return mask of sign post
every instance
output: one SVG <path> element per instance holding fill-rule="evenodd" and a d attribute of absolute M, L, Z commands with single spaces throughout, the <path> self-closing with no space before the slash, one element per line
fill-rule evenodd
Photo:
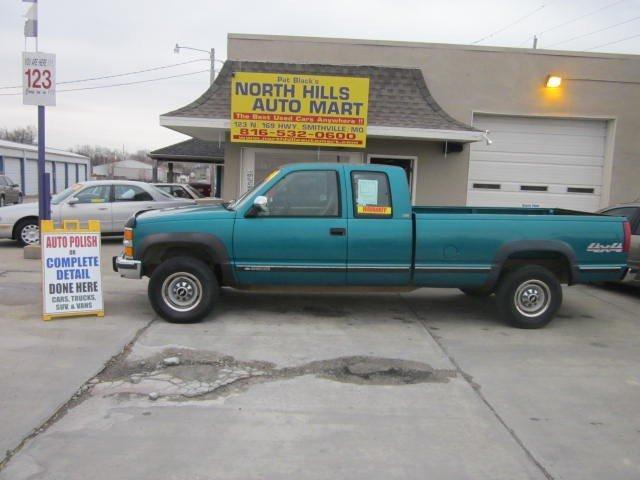
<path fill-rule="evenodd" d="M 41 52 L 23 52 L 22 56 L 23 72 L 22 82 L 23 90 L 23 105 L 38 105 L 38 171 L 39 215 L 40 220 L 50 220 L 50 197 L 46 194 L 45 181 L 45 106 L 55 106 L 56 102 L 55 76 L 56 72 L 55 55 Z"/>
<path fill-rule="evenodd" d="M 101 277 L 101 242 L 99 221 L 89 220 L 87 228 L 81 228 L 79 221 L 64 221 L 62 228 L 55 228 L 52 220 L 43 220 L 41 224 L 41 237 L 43 281 L 43 320 L 50 320 L 56 317 L 96 315 L 100 317 L 104 316 Z"/>

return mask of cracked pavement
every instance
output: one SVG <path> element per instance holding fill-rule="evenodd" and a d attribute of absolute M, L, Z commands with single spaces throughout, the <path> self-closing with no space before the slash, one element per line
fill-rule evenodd
<path fill-rule="evenodd" d="M 640 478 L 640 343 L 639 292 L 631 289 L 569 288 L 559 318 L 546 329 L 537 331 L 514 330 L 497 322 L 492 300 L 468 298 L 452 290 L 423 290 L 409 294 L 304 294 L 223 292 L 220 307 L 201 325 L 173 325 L 155 319 L 146 299 L 146 281 L 124 281 L 109 271 L 109 259 L 119 248 L 119 241 L 106 241 L 103 250 L 106 318 L 66 319 L 43 323 L 39 318 L 39 263 L 21 260 L 21 251 L 8 242 L 0 242 L 0 422 L 0 448 L 7 453 L 0 468 L 0 479 L 173 479 L 328 478 L 533 479 Z"/>

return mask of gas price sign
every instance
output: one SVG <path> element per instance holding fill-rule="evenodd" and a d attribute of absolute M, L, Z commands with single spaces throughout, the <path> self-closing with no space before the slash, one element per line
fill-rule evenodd
<path fill-rule="evenodd" d="M 56 65 L 55 54 L 51 54 L 39 52 L 22 52 L 22 59 L 23 69 L 22 76 L 23 98 L 23 104 L 28 105 L 55 106 L 56 102 L 56 85 L 55 81 L 56 69 Z"/>

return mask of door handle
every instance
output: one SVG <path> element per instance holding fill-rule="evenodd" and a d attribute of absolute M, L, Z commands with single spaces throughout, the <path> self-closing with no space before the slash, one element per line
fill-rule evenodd
<path fill-rule="evenodd" d="M 331 235 L 340 236 L 345 236 L 346 234 L 346 229 L 344 228 L 330 228 L 330 233 Z"/>
<path fill-rule="evenodd" d="M 99 207 L 98 210 L 102 210 L 103 211 L 108 210 L 108 207 Z"/>

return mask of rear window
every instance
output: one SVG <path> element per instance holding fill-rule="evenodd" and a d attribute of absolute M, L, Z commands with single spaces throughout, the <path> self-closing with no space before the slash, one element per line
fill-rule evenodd
<path fill-rule="evenodd" d="M 392 202 L 389 181 L 386 173 L 378 172 L 352 171 L 351 176 L 354 210 L 354 217 L 371 218 L 387 218 L 392 216 Z"/>

